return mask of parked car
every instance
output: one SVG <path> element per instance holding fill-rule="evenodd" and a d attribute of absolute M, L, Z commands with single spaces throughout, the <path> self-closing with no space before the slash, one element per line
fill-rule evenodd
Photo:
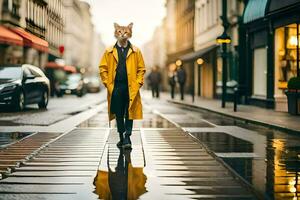
<path fill-rule="evenodd" d="M 60 96 L 62 96 L 65 94 L 71 94 L 76 95 L 79 97 L 81 97 L 87 93 L 87 88 L 85 83 L 84 82 L 81 74 L 77 73 L 78 74 L 72 74 L 68 75 L 67 80 L 64 82 L 59 86 Z"/>
<path fill-rule="evenodd" d="M 96 93 L 100 92 L 100 84 L 101 86 L 99 78 L 100 77 L 93 76 L 85 78 L 85 80 L 83 81 L 85 81 L 87 85 L 87 89 L 89 93 Z"/>
<path fill-rule="evenodd" d="M 37 67 L 26 64 L 21 65 L 0 65 L 0 106 L 9 106 L 16 110 L 21 111 L 25 108 L 26 105 L 33 104 L 38 104 L 39 108 L 46 109 L 49 101 L 50 87 L 49 79 L 45 75 L 42 70 Z"/>

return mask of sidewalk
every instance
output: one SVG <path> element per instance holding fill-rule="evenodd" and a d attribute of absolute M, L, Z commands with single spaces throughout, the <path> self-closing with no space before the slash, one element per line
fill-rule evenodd
<path fill-rule="evenodd" d="M 239 119 L 269 127 L 295 133 L 300 133 L 300 116 L 293 116 L 283 112 L 277 112 L 271 109 L 267 109 L 249 105 L 238 105 L 237 112 L 233 112 L 233 102 L 226 102 L 226 108 L 221 108 L 221 102 L 220 100 L 195 97 L 195 101 L 193 104 L 191 95 L 185 95 L 185 100 L 183 101 L 180 100 L 179 94 L 176 95 L 174 100 L 171 99 L 169 93 L 161 93 L 161 98 L 168 100 L 168 101 L 176 104 L 185 105 L 213 112 L 227 116 Z M 145 94 L 150 95 L 150 92 L 144 91 Z"/>

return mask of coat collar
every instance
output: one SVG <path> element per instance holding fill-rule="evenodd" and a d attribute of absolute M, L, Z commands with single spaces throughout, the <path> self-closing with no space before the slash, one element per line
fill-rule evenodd
<path fill-rule="evenodd" d="M 115 50 L 113 49 L 116 49 L 115 45 L 108 47 L 107 50 L 110 54 L 111 53 Z M 137 52 L 138 50 L 139 49 L 135 46 L 133 45 L 132 44 L 129 50 L 130 52 L 130 49 L 134 52 Z"/>
<path fill-rule="evenodd" d="M 117 62 L 118 62 L 118 54 L 117 49 L 115 45 L 111 46 L 106 50 L 110 53 L 113 53 L 113 55 Z M 138 52 L 138 48 L 136 47 L 130 43 L 129 42 L 130 47 L 127 55 L 127 59 L 131 54 L 133 52 Z"/>

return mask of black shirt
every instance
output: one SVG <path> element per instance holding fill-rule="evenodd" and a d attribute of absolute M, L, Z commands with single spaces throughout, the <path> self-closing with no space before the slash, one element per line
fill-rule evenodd
<path fill-rule="evenodd" d="M 119 47 L 117 44 L 115 45 L 117 49 L 118 55 L 118 61 L 115 80 L 116 83 L 127 84 L 128 82 L 127 73 L 126 64 L 126 60 L 127 56 L 130 46 L 131 46 L 129 42 L 125 48 L 123 47 Z"/>

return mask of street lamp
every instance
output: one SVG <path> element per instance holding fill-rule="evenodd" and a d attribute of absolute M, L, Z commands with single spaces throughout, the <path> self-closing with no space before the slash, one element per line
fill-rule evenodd
<path fill-rule="evenodd" d="M 220 44 L 230 44 L 231 43 L 231 39 L 230 36 L 228 36 L 226 32 L 223 32 L 221 36 L 217 37 L 217 43 Z"/>
<path fill-rule="evenodd" d="M 196 62 L 197 62 L 198 65 L 202 65 L 204 62 L 204 61 L 202 58 L 198 58 Z"/>
<path fill-rule="evenodd" d="M 222 24 L 224 28 L 222 35 L 217 38 L 216 41 L 218 44 L 222 45 L 222 61 L 223 59 L 222 68 L 222 108 L 225 108 L 226 104 L 227 82 L 227 44 L 231 43 L 231 39 L 227 34 L 227 30 L 229 26 L 228 20 L 227 17 L 227 0 L 222 0 L 222 14 L 221 18 L 222 20 Z"/>
<path fill-rule="evenodd" d="M 183 65 L 181 64 L 183 64 L 181 60 L 180 59 L 176 61 L 176 66 L 179 67 Z"/>

